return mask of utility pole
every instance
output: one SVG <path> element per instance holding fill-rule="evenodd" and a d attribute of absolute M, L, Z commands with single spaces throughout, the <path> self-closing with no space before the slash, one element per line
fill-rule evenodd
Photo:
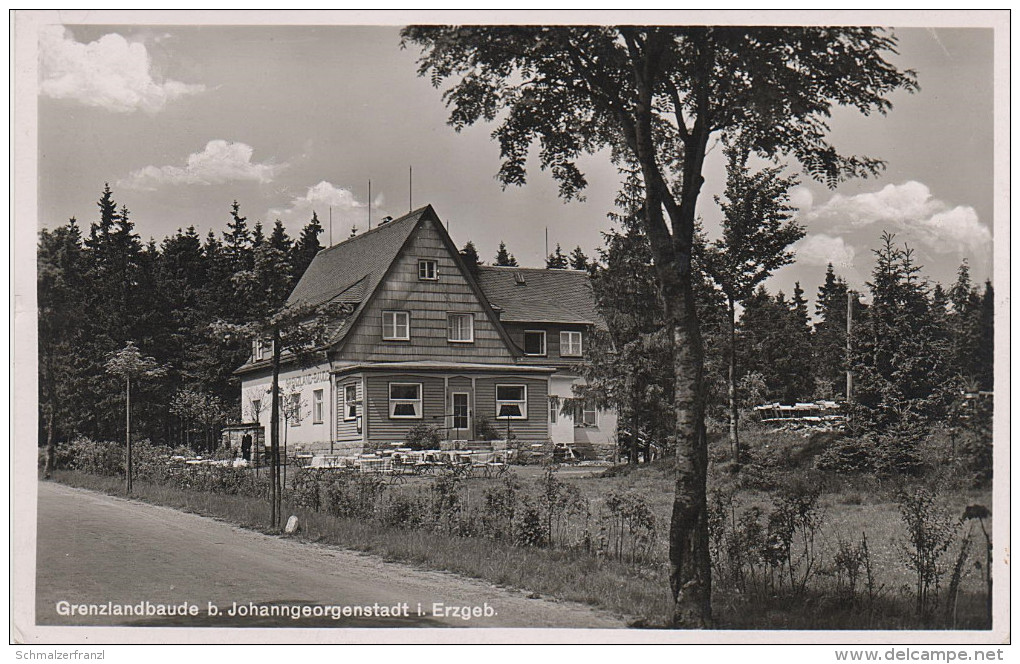
<path fill-rule="evenodd" d="M 412 204 L 413 178 L 413 167 L 409 165 L 409 206 L 408 211 L 410 212 L 413 208 Z"/>
<path fill-rule="evenodd" d="M 333 233 L 332 212 L 332 208 L 333 207 L 329 206 L 329 246 L 333 246 Z"/>
<path fill-rule="evenodd" d="M 368 183 L 368 225 L 367 229 L 371 231 L 371 212 L 372 204 L 371 185 L 371 181 L 369 178 Z"/>

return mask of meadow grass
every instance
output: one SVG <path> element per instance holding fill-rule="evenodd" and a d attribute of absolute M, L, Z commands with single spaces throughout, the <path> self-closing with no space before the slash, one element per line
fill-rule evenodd
<path fill-rule="evenodd" d="M 749 444 L 774 451 L 780 461 L 772 464 L 768 480 L 781 486 L 808 485 L 820 491 L 818 506 L 822 516 L 816 545 L 819 562 L 809 585 L 800 593 L 781 588 L 771 593 L 741 593 L 723 578 L 714 580 L 713 605 L 716 624 L 721 629 L 926 629 L 930 628 L 987 629 L 982 574 L 973 564 L 982 559 L 984 540 L 975 539 L 965 569 L 952 623 L 941 616 L 922 620 L 915 615 L 911 592 L 913 577 L 904 557 L 906 535 L 896 498 L 897 492 L 919 482 L 827 473 L 812 469 L 804 435 L 767 433 L 747 436 Z M 665 627 L 670 608 L 666 537 L 672 504 L 673 477 L 671 464 L 667 461 L 638 466 L 581 472 L 574 468 L 557 476 L 591 501 L 599 501 L 610 491 L 631 491 L 643 497 L 654 514 L 657 532 L 650 559 L 661 563 L 621 562 L 578 549 L 555 549 L 515 546 L 506 542 L 384 525 L 378 519 L 357 521 L 284 503 L 284 515 L 296 514 L 302 523 L 299 538 L 369 553 L 428 569 L 443 570 L 532 593 L 588 604 L 621 616 L 634 626 Z M 193 491 L 136 481 L 133 498 L 217 518 L 239 526 L 273 534 L 267 529 L 269 502 L 255 498 Z M 855 541 L 866 534 L 876 573 L 876 594 L 866 602 L 839 597 L 832 562 L 840 540 Z M 757 507 L 767 512 L 774 499 L 774 489 L 756 486 L 755 468 L 732 473 L 718 457 L 710 467 L 709 487 L 734 493 L 741 511 Z M 943 479 L 942 504 L 950 514 L 961 515 L 968 504 L 990 504 L 990 489 L 972 489 Z M 123 496 L 123 480 L 60 470 L 53 478 L 65 484 Z M 495 481 L 477 478 L 460 483 L 461 500 L 466 507 L 478 509 Z M 543 468 L 517 468 L 517 479 L 522 490 L 536 497 Z M 407 485 L 390 490 L 409 493 L 429 487 L 430 479 L 415 478 Z M 958 551 L 958 540 L 946 555 L 950 566 Z"/>

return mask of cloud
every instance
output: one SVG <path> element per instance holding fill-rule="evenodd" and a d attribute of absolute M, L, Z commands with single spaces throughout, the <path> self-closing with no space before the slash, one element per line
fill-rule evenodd
<path fill-rule="evenodd" d="M 986 248 L 992 239 L 991 231 L 978 218 L 976 211 L 970 206 L 952 207 L 943 201 L 933 197 L 927 185 L 916 181 L 908 181 L 899 185 L 889 184 L 878 191 L 848 196 L 837 194 L 824 204 L 809 208 L 799 216 L 803 222 L 828 222 L 829 227 L 842 231 L 865 228 L 880 223 L 884 229 L 904 233 L 940 253 L 961 252 L 965 250 L 977 251 Z"/>
<path fill-rule="evenodd" d="M 322 181 L 308 188 L 304 195 L 294 197 L 285 208 L 273 208 L 268 211 L 269 217 L 294 224 L 303 224 L 309 220 L 314 210 L 325 225 L 331 207 L 335 228 L 344 232 L 349 231 L 351 224 L 363 230 L 367 227 L 368 207 L 367 203 L 359 201 L 350 189 L 339 187 L 327 181 Z M 381 205 L 382 197 L 378 195 L 372 205 L 373 211 Z M 373 213 L 373 218 L 377 221 L 377 217 Z"/>
<path fill-rule="evenodd" d="M 222 140 L 210 140 L 202 152 L 190 154 L 184 167 L 170 165 L 159 167 L 150 165 L 132 172 L 127 179 L 121 181 L 119 185 L 137 189 L 153 190 L 157 185 L 166 184 L 176 185 L 189 184 L 208 185 L 236 181 L 254 181 L 262 183 L 269 182 L 284 165 L 252 162 L 253 148 L 245 143 Z"/>
<path fill-rule="evenodd" d="M 848 269 L 853 267 L 856 250 L 841 237 L 820 233 L 806 236 L 794 246 L 798 262 L 815 266 L 825 266 L 831 262 L 837 268 Z"/>
<path fill-rule="evenodd" d="M 149 54 L 144 43 L 129 41 L 117 33 L 107 34 L 95 41 L 85 44 L 76 41 L 68 30 L 61 26 L 43 26 L 39 36 L 40 60 L 40 94 L 55 99 L 66 99 L 120 113 L 126 113 L 141 110 L 151 113 L 161 110 L 170 101 L 206 90 L 202 84 L 188 84 L 172 80 L 158 81 L 154 79 Z"/>

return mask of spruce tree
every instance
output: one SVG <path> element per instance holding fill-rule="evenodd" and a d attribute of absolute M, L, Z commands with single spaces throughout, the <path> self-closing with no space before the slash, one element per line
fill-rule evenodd
<path fill-rule="evenodd" d="M 518 264 L 514 256 L 508 252 L 505 243 L 501 241 L 495 259 L 495 265 L 499 266 L 516 267 Z"/>
<path fill-rule="evenodd" d="M 481 264 L 477 250 L 473 242 L 469 240 L 459 252 L 468 269 L 473 273 L 477 273 L 477 267 Z"/>
<path fill-rule="evenodd" d="M 836 276 L 831 263 L 827 267 L 823 283 L 818 290 L 815 306 L 816 321 L 812 337 L 815 396 L 819 398 L 834 398 L 846 395 L 846 325 L 848 289 L 844 280 Z"/>
<path fill-rule="evenodd" d="M 569 265 L 567 256 L 563 254 L 560 244 L 557 243 L 555 251 L 546 258 L 546 269 L 567 269 Z"/>
<path fill-rule="evenodd" d="M 569 257 L 569 268 L 576 270 L 587 270 L 589 266 L 589 262 L 588 258 L 584 253 L 580 246 L 577 246 L 571 253 Z"/>
<path fill-rule="evenodd" d="M 322 248 L 318 236 L 323 233 L 323 229 L 314 210 L 311 220 L 305 225 L 293 247 L 292 259 L 291 260 L 293 273 L 297 279 L 303 274 L 316 255 Z"/>

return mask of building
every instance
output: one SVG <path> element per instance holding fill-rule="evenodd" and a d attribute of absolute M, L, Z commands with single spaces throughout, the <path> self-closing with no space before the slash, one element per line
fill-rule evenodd
<path fill-rule="evenodd" d="M 386 447 L 403 440 L 411 428 L 422 423 L 438 427 L 443 438 L 467 447 L 509 433 L 523 444 L 555 443 L 590 444 L 603 454 L 615 448 L 616 414 L 569 402 L 588 334 L 604 324 L 597 313 L 587 274 L 579 271 L 492 267 L 468 268 L 432 207 L 426 206 L 319 252 L 294 289 L 287 302 L 314 305 L 342 301 L 354 311 L 333 334 L 319 364 L 307 368 L 285 363 L 280 374 L 282 408 L 281 437 L 293 451 L 351 453 Z M 242 421 L 270 425 L 271 348 L 256 342 L 250 360 L 236 371 L 241 377 Z"/>

